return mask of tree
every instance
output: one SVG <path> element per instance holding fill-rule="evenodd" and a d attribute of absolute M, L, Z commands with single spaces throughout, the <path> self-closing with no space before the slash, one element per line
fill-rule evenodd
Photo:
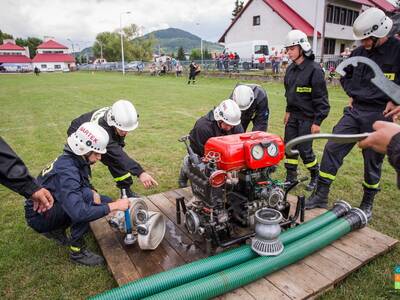
<path fill-rule="evenodd" d="M 207 48 L 205 48 L 205 50 L 203 52 L 203 57 L 205 60 L 209 60 L 212 59 L 212 56 L 210 52 L 209 52 Z"/>
<path fill-rule="evenodd" d="M 235 0 L 235 4 L 234 4 L 235 6 L 232 12 L 232 16 L 233 16 L 231 19 L 232 21 L 236 18 L 243 8 L 244 4 L 244 1 Z"/>
<path fill-rule="evenodd" d="M 16 44 L 22 47 L 26 47 L 26 45 L 29 49 L 29 52 L 30 58 L 33 58 L 36 54 L 37 47 L 42 43 L 42 40 L 38 38 L 32 37 L 28 37 L 27 39 L 17 38 L 16 40 Z"/>
<path fill-rule="evenodd" d="M 186 58 L 183 47 L 181 45 L 178 49 L 177 53 L 177 57 L 176 58 L 181 61 L 185 61 L 186 59 Z"/>
<path fill-rule="evenodd" d="M 201 53 L 200 49 L 196 48 L 198 49 L 192 49 L 190 56 L 190 60 L 200 60 L 201 58 Z"/>
<path fill-rule="evenodd" d="M 3 44 L 3 40 L 6 39 L 13 39 L 13 36 L 9 34 L 5 33 L 0 30 L 0 44 Z"/>

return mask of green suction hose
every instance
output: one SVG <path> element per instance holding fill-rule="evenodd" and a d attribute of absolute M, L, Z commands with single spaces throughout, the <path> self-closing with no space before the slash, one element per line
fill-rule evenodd
<path fill-rule="evenodd" d="M 213 256 L 202 259 L 162 272 L 137 280 L 95 296 L 89 299 L 97 299 L 128 300 L 141 299 L 184 284 L 215 273 L 245 262 L 258 256 L 248 244 L 240 247 L 226 251 Z M 331 223 L 346 214 L 351 209 L 350 205 L 343 201 L 336 202 L 333 208 L 317 217 L 298 226 L 287 230 L 280 235 L 280 239 L 285 246 Z"/>
<path fill-rule="evenodd" d="M 365 226 L 367 222 L 367 218 L 363 212 L 359 209 L 353 209 L 350 213 L 343 218 L 341 218 L 307 236 L 288 245 L 280 255 L 272 257 L 262 256 L 253 259 L 225 270 L 171 289 L 149 297 L 144 299 L 153 300 L 176 299 L 200 300 L 212 298 L 226 293 L 239 287 L 250 283 L 271 273 L 298 261 L 318 250 L 325 247 L 353 230 Z"/>

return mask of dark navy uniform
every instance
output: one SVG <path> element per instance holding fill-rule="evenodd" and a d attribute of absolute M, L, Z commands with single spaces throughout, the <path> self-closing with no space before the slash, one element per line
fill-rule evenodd
<path fill-rule="evenodd" d="M 4 140 L 0 136 L 0 183 L 5 186 L 18 193 L 26 198 L 28 198 L 35 192 L 41 188 L 37 183 L 35 179 L 30 175 L 28 170 L 24 163 Z"/>
<path fill-rule="evenodd" d="M 252 131 L 262 131 L 266 132 L 268 127 L 269 110 L 267 93 L 260 85 L 254 84 L 245 84 L 253 90 L 254 96 L 254 100 L 250 107 L 246 110 L 241 111 L 241 123 L 244 131 L 246 131 L 251 121 L 253 125 Z M 232 94 L 231 97 L 232 100 Z"/>
<path fill-rule="evenodd" d="M 374 77 L 374 73 L 371 68 L 361 63 L 357 68 L 349 67 L 345 70 L 348 73 L 341 79 L 341 83 L 348 96 L 353 98 L 352 107 L 345 107 L 343 116 L 333 130 L 334 134 L 355 134 L 373 131 L 372 124 L 379 120 L 390 121 L 392 120 L 384 117 L 383 112 L 390 98 L 383 93 L 380 89 L 370 82 L 370 79 Z M 394 38 L 389 38 L 385 43 L 378 47 L 371 50 L 367 50 L 363 47 L 356 48 L 350 55 L 367 57 L 375 61 L 388 78 L 398 84 L 400 84 L 399 78 L 400 72 L 400 42 Z M 332 142 L 328 142 L 325 147 L 321 164 L 319 179 L 323 184 L 329 185 L 335 178 L 338 170 L 342 164 L 344 158 L 353 148 L 354 144 L 337 144 Z M 377 192 L 381 175 L 381 166 L 385 155 L 376 152 L 371 149 L 362 149 L 364 161 L 364 189 Z"/>
<path fill-rule="evenodd" d="M 214 118 L 214 112 L 212 109 L 208 114 L 204 116 L 197 120 L 193 128 L 190 133 L 190 145 L 192 149 L 199 157 L 203 157 L 204 153 L 204 146 L 208 139 L 212 137 L 241 133 L 244 133 L 243 129 L 241 125 L 234 126 L 229 132 L 224 131 L 218 126 L 218 122 Z"/>
<path fill-rule="evenodd" d="M 388 159 L 390 163 L 396 171 L 397 173 L 397 184 L 399 189 L 400 187 L 400 133 L 399 133 L 392 137 L 392 138 L 387 148 L 387 151 Z"/>
<path fill-rule="evenodd" d="M 116 132 L 115 128 L 108 125 L 106 119 L 106 112 L 110 108 L 106 107 L 82 115 L 71 122 L 71 124 L 67 132 L 68 136 L 75 132 L 79 127 L 82 124 L 86 122 L 95 122 L 97 123 L 106 130 L 109 136 L 109 142 L 107 146 L 107 153 L 102 155 L 101 162 L 108 167 L 109 170 L 117 184 L 117 188 L 123 189 L 123 188 L 130 192 L 130 186 L 133 184 L 132 175 L 139 177 L 144 171 L 140 164 L 128 156 L 123 149 L 125 145 L 125 138 L 118 135 Z M 128 195 L 129 198 L 131 195 Z"/>
<path fill-rule="evenodd" d="M 284 80 L 285 90 L 285 96 L 287 101 L 286 112 L 291 113 L 285 128 L 285 143 L 297 137 L 311 133 L 311 126 L 314 124 L 320 126 L 322 122 L 328 115 L 330 108 L 328 100 L 328 94 L 323 71 L 318 63 L 306 57 L 300 65 L 293 63 L 287 68 Z M 297 146 L 303 162 L 308 169 L 312 172 L 318 172 L 318 163 L 312 148 L 312 142 L 307 142 Z M 286 169 L 290 172 L 296 172 L 298 164 L 298 156 L 287 156 L 285 164 Z"/>
<path fill-rule="evenodd" d="M 89 230 L 89 222 L 96 220 L 108 214 L 110 211 L 108 204 L 112 200 L 105 196 L 101 196 L 102 204 L 95 204 L 93 200 L 93 194 L 92 187 L 90 183 L 91 172 L 89 163 L 83 157 L 75 154 L 66 146 L 63 154 L 41 172 L 37 179 L 39 184 L 49 190 L 54 199 L 54 204 L 51 209 L 43 213 L 38 213 L 33 210 L 33 204 L 32 200 L 26 200 L 25 205 L 25 215 L 28 225 L 40 233 L 45 233 L 60 229 L 65 229 L 71 226 L 71 246 L 79 248 L 83 246 L 83 235 Z"/>

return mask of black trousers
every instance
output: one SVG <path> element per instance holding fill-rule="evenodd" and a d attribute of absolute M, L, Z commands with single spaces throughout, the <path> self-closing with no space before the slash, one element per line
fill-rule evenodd
<path fill-rule="evenodd" d="M 189 80 L 188 78 L 189 82 L 191 80 L 195 81 L 196 73 L 197 72 L 190 72 L 189 75 Z"/>
<path fill-rule="evenodd" d="M 343 116 L 342 117 L 334 128 L 332 133 L 339 134 L 355 134 L 374 131 L 373 130 L 372 126 L 374 122 L 379 120 L 392 121 L 392 120 L 384 117 L 382 111 L 368 111 L 355 108 L 345 107 Z M 329 141 L 325 146 L 320 168 L 319 180 L 326 184 L 330 184 L 335 178 L 338 170 L 343 163 L 344 159 L 354 146 L 356 143 L 346 144 L 339 144 Z M 363 185 L 365 188 L 378 189 L 381 176 L 381 167 L 384 159 L 384 155 L 376 152 L 371 149 L 363 149 L 362 153 L 364 160 L 364 180 Z"/>
<path fill-rule="evenodd" d="M 285 127 L 285 134 L 284 138 L 285 144 L 291 140 L 297 137 L 309 134 L 311 133 L 311 127 L 313 124 L 313 119 L 300 119 L 295 117 L 291 115 Z M 318 169 L 318 164 L 314 153 L 312 147 L 312 141 L 300 144 L 295 147 L 299 152 L 301 158 L 305 166 L 310 170 Z M 286 154 L 285 169 L 293 171 L 297 170 L 298 164 L 298 155 L 292 156 Z"/>
<path fill-rule="evenodd" d="M 89 222 L 85 222 L 73 223 L 58 201 L 54 201 L 54 204 L 52 208 L 44 213 L 38 213 L 33 210 L 33 205 L 32 201 L 28 200 L 25 203 L 25 216 L 27 223 L 31 228 L 40 233 L 44 233 L 49 232 L 55 230 L 66 229 L 70 226 L 71 240 L 71 246 L 76 247 L 80 247 L 84 246 L 84 241 L 83 236 L 88 232 L 89 228 Z M 101 202 L 107 203 L 111 201 L 111 198 L 101 195 Z"/>

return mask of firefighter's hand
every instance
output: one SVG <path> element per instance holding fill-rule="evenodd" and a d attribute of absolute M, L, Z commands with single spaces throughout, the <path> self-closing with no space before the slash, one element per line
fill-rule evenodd
<path fill-rule="evenodd" d="M 320 126 L 315 124 L 314 123 L 311 127 L 311 133 L 314 134 L 320 133 Z"/>
<path fill-rule="evenodd" d="M 284 118 L 284 122 L 283 120 L 284 124 L 285 125 L 286 125 L 288 121 L 290 116 L 290 112 L 286 112 Z"/>
<path fill-rule="evenodd" d="M 99 194 L 94 190 L 92 190 L 93 194 L 93 202 L 96 204 L 101 204 L 101 198 Z"/>
<path fill-rule="evenodd" d="M 373 125 L 374 131 L 370 136 L 363 140 L 358 143 L 360 148 L 372 148 L 374 151 L 385 154 L 387 151 L 387 147 L 391 140 L 393 136 L 400 132 L 400 126 L 394 123 L 382 121 L 376 121 Z"/>
<path fill-rule="evenodd" d="M 145 188 L 147 189 L 153 187 L 158 186 L 158 185 L 157 181 L 154 180 L 152 176 L 145 172 L 143 172 L 139 177 L 139 179 L 142 183 Z"/>
<path fill-rule="evenodd" d="M 399 106 L 395 104 L 391 101 L 390 100 L 387 104 L 385 109 L 383 113 L 385 117 L 392 117 L 393 121 L 397 121 L 400 115 L 400 106 Z"/>
<path fill-rule="evenodd" d="M 33 202 L 33 209 L 38 212 L 41 213 L 51 209 L 54 203 L 54 200 L 51 194 L 48 190 L 44 188 L 40 188 L 40 189 L 33 193 L 31 197 L 31 198 Z"/>
<path fill-rule="evenodd" d="M 127 210 L 130 206 L 130 202 L 129 199 L 117 199 L 116 201 L 109 203 L 108 202 L 109 209 L 110 207 L 110 212 L 117 211 L 123 211 Z"/>
<path fill-rule="evenodd" d="M 349 98 L 348 107 L 350 107 L 352 110 L 353 106 L 353 98 L 351 97 Z"/>

